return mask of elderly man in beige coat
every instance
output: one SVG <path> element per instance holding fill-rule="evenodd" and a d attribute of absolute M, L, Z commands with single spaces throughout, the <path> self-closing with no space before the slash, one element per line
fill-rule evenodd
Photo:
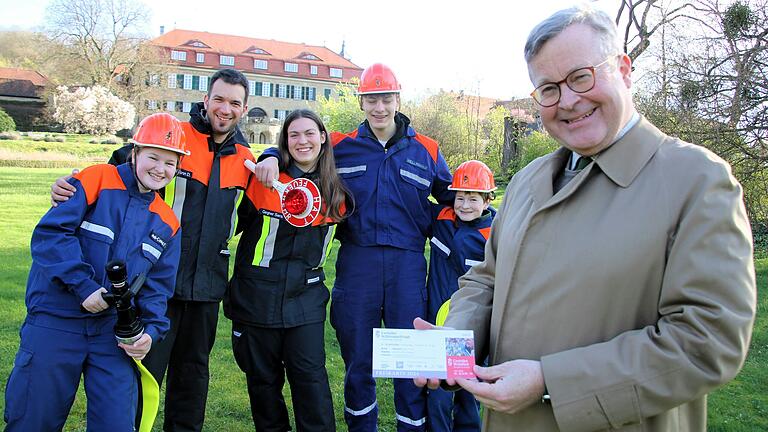
<path fill-rule="evenodd" d="M 524 51 L 544 127 L 563 147 L 531 163 L 512 178 L 485 248 L 485 261 L 472 268 L 460 281 L 460 288 L 452 298 L 446 327 L 474 330 L 478 356 L 490 355 L 491 368 L 475 367 L 479 381 L 457 380 L 458 384 L 476 395 L 486 407 L 484 422 L 485 431 L 588 431 L 612 429 L 626 431 L 704 431 L 706 427 L 706 394 L 734 377 L 742 366 L 749 343 L 756 304 L 751 234 L 742 199 L 742 190 L 725 162 L 706 149 L 666 136 L 635 111 L 630 91 L 631 60 L 621 51 L 613 22 L 605 13 L 585 8 L 573 8 L 556 13 L 533 29 Z M 417 319 L 416 328 L 430 327 Z"/>

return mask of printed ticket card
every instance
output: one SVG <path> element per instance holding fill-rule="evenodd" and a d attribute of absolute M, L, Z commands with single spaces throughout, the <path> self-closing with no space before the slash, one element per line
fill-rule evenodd
<path fill-rule="evenodd" d="M 473 368 L 475 361 L 474 339 L 472 330 L 425 330 L 373 328 L 373 377 L 406 378 L 422 377 L 429 378 L 475 378 Z"/>

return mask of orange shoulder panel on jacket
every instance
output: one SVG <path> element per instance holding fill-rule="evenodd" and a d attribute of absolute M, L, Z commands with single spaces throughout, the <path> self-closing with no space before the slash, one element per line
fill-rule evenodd
<path fill-rule="evenodd" d="M 248 180 L 252 172 L 246 168 L 244 164 L 245 160 L 250 160 L 255 162 L 255 158 L 249 148 L 236 144 L 237 154 L 222 156 L 220 160 L 221 168 L 220 173 L 220 184 L 221 188 L 228 188 L 235 187 L 243 189 L 247 187 Z"/>
<path fill-rule="evenodd" d="M 253 177 L 249 183 L 245 193 L 247 198 L 253 205 L 257 209 L 263 209 L 279 213 L 281 212 L 280 199 L 279 193 L 274 189 L 269 189 Z M 286 178 L 283 173 L 280 173 L 279 179 L 281 182 L 285 182 Z M 290 177 L 288 177 L 288 181 L 290 181 Z"/>
<path fill-rule="evenodd" d="M 439 146 L 437 141 L 427 136 L 417 133 L 415 138 L 418 142 L 422 144 L 432 157 L 433 161 L 437 162 L 438 152 Z"/>
<path fill-rule="evenodd" d="M 456 215 L 454 209 L 451 207 L 446 206 L 442 209 L 438 215 L 437 220 L 448 220 L 455 221 L 456 219 Z"/>
<path fill-rule="evenodd" d="M 487 241 L 489 237 L 491 229 L 491 227 L 485 227 L 487 228 L 482 228 L 478 230 L 485 239 Z"/>
<path fill-rule="evenodd" d="M 183 157 L 179 168 L 188 171 L 192 173 L 192 178 L 207 186 L 209 184 L 210 172 L 213 160 L 213 154 L 209 149 L 208 140 L 208 136 L 199 132 L 188 122 L 182 122 L 182 128 L 184 131 L 187 144 L 187 148 L 191 153 L 189 156 Z"/>
<path fill-rule="evenodd" d="M 358 133 L 358 132 L 357 128 L 353 131 L 348 133 L 332 132 L 331 133 L 331 142 L 332 146 L 335 146 L 344 139 L 347 138 L 356 138 Z"/>
<path fill-rule="evenodd" d="M 165 222 L 172 230 L 172 234 L 175 235 L 179 228 L 179 222 L 173 211 L 156 192 L 155 197 L 149 207 L 150 211 L 158 215 L 164 223 Z"/>
<path fill-rule="evenodd" d="M 126 190 L 126 187 L 119 174 L 115 166 L 107 164 L 98 164 L 86 168 L 73 177 L 78 179 L 86 194 L 87 204 L 90 205 L 97 200 L 100 193 L 103 189 L 122 190 Z"/>

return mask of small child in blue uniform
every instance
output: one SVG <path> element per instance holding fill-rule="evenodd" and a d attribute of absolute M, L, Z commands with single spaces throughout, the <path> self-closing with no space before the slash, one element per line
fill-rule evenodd
<path fill-rule="evenodd" d="M 141 122 L 133 138 L 134 148 L 131 162 L 119 166 L 97 165 L 87 168 L 68 181 L 78 187 L 73 197 L 51 209 L 43 216 L 32 234 L 31 253 L 33 261 L 28 278 L 26 296 L 27 316 L 20 330 L 20 346 L 7 384 L 5 412 L 6 431 L 48 431 L 61 430 L 67 418 L 82 375 L 87 399 L 87 431 L 133 432 L 138 398 L 138 384 L 131 357 L 140 361 L 169 328 L 169 321 L 165 316 L 167 301 L 173 292 L 180 253 L 179 223 L 172 211 L 155 192 L 173 180 L 181 155 L 186 155 L 184 135 L 178 120 L 167 114 L 153 114 Z M 117 315 L 102 297 L 109 283 L 105 270 L 106 263 L 115 259 L 125 261 L 129 284 L 140 274 L 146 274 L 146 281 L 133 300 L 144 326 L 144 334 L 131 345 L 116 342 L 114 331 Z"/>
<path fill-rule="evenodd" d="M 461 164 L 456 171 L 449 189 L 457 191 L 453 207 L 434 205 L 429 272 L 427 284 L 428 296 L 428 321 L 440 326 L 445 319 L 451 295 L 458 289 L 458 279 L 472 267 L 484 259 L 484 249 L 496 211 L 490 206 L 496 187 L 491 170 L 481 161 L 471 160 Z M 457 432 L 480 431 L 479 404 L 473 395 L 465 390 L 450 392 L 443 389 L 435 389 L 428 392 L 428 429 L 433 432 Z"/>

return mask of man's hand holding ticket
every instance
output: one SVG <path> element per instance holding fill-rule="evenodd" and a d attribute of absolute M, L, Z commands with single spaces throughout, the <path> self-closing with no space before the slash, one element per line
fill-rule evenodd
<path fill-rule="evenodd" d="M 465 378 L 475 378 L 473 367 L 475 363 L 474 338 L 472 330 L 459 330 L 437 329 L 429 331 L 406 329 L 373 328 L 373 377 L 412 378 L 418 377 L 446 379 Z"/>

